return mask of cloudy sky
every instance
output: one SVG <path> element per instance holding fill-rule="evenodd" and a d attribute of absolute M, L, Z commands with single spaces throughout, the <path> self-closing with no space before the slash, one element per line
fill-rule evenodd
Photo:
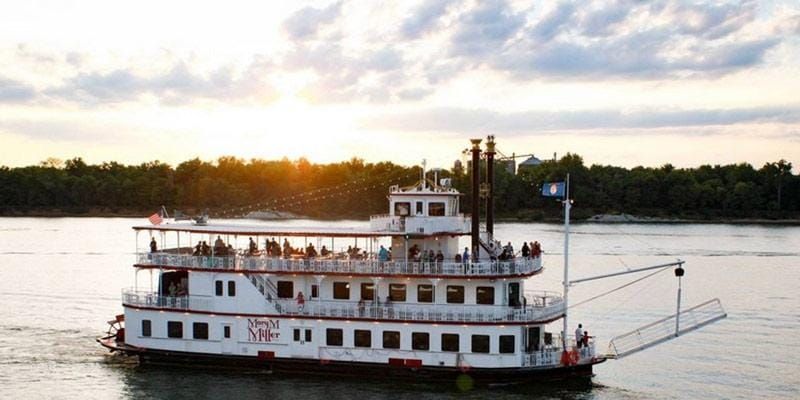
<path fill-rule="evenodd" d="M 387 160 L 410 165 L 425 157 L 436 166 L 451 165 L 471 138 L 496 134 L 502 153 L 534 153 L 542 158 L 574 151 L 590 162 L 626 166 L 671 164 L 682 166 L 746 161 L 758 165 L 783 158 L 800 165 L 800 4 L 795 1 L 541 1 L 423 1 L 247 2 L 146 1 L 128 2 L 54 0 L 50 1 L 3 1 L 0 5 L 0 165 L 16 166 L 34 164 L 49 157 L 137 163 L 156 159 L 174 164 L 193 157 L 213 159 L 221 155 L 267 158 L 304 157 L 317 162 L 337 161 L 356 156 L 372 161 Z"/>

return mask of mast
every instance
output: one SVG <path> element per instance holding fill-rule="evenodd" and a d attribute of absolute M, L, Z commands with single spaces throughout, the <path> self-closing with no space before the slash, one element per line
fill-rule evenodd
<path fill-rule="evenodd" d="M 568 291 L 570 282 L 569 281 L 569 230 L 570 208 L 571 208 L 569 192 L 569 174 L 567 174 L 566 179 L 564 198 L 563 202 L 564 206 L 564 233 L 564 267 L 563 290 L 564 312 L 563 325 L 562 344 L 565 352 L 567 349 L 568 319 Z"/>

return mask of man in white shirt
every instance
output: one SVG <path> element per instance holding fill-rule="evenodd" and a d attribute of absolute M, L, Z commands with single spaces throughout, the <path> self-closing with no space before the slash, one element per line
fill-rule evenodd
<path fill-rule="evenodd" d="M 583 339 L 583 333 L 582 324 L 579 324 L 578 327 L 575 332 L 575 336 L 577 347 L 577 348 L 581 348 L 582 347 Z"/>

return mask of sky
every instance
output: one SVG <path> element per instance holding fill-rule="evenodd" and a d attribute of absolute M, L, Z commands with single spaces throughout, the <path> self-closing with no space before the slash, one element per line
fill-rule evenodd
<path fill-rule="evenodd" d="M 450 167 L 472 139 L 495 135 L 502 154 L 534 154 L 543 159 L 570 152 L 582 155 L 587 164 L 660 166 L 669 162 L 678 167 L 746 162 L 757 166 L 783 158 L 800 166 L 800 3 L 795 1 L 472 1 L 430 0 L 393 2 L 371 1 L 253 2 L 139 1 L 0 1 L 0 166 L 35 165 L 51 156 L 62 160 L 80 156 L 88 162 L 118 161 L 132 165 L 156 159 L 174 165 L 195 157 L 211 161 L 222 155 L 270 159 L 303 157 L 321 164 L 356 158 L 412 165 L 427 159 L 429 167 Z"/>

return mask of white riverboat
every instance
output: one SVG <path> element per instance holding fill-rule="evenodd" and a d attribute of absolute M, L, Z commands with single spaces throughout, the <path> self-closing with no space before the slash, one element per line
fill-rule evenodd
<path fill-rule="evenodd" d="M 536 253 L 498 258 L 498 243 L 493 236 L 492 176 L 490 167 L 486 226 L 480 229 L 477 202 L 473 202 L 473 217 L 460 213 L 461 194 L 444 181 L 428 180 L 424 172 L 419 182 L 409 187 L 390 187 L 388 214 L 371 217 L 369 228 L 351 229 L 328 227 L 281 227 L 270 224 L 255 225 L 178 222 L 133 227 L 137 238 L 136 280 L 134 287 L 122 290 L 123 313 L 110 323 L 121 329 L 99 340 L 104 347 L 138 357 L 141 362 L 207 364 L 266 369 L 276 373 L 364 376 L 452 381 L 465 373 L 478 383 L 516 383 L 591 376 L 592 366 L 607 360 L 596 352 L 593 338 L 576 347 L 574 338 L 545 330 L 547 324 L 566 317 L 565 294 L 545 291 L 536 278 L 543 270 L 541 255 Z M 479 140 L 473 140 L 473 166 L 479 165 Z M 479 171 L 473 170 L 473 198 L 478 198 Z M 494 144 L 490 137 L 487 159 L 491 167 Z M 461 256 L 467 246 L 470 259 Z"/>

